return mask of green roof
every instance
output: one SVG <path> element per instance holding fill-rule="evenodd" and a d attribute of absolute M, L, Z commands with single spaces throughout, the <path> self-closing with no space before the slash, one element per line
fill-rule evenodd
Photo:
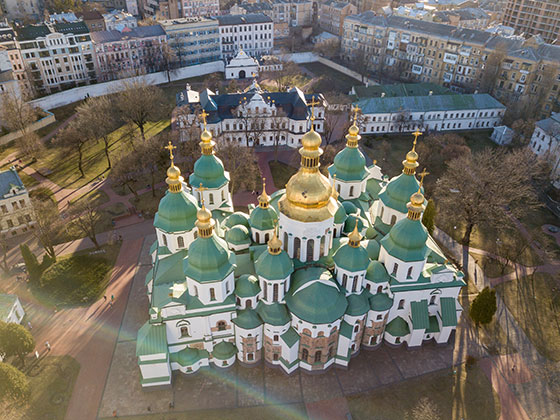
<path fill-rule="evenodd" d="M 369 301 L 371 309 L 378 312 L 383 312 L 388 310 L 392 307 L 393 303 L 393 299 L 388 296 L 387 294 L 383 293 L 377 293 L 369 298 Z"/>
<path fill-rule="evenodd" d="M 168 350 L 167 343 L 166 326 L 163 324 L 157 325 L 153 325 L 148 322 L 146 322 L 139 330 L 137 334 L 136 351 L 136 356 L 145 356 L 164 353 L 167 354 Z"/>
<path fill-rule="evenodd" d="M 444 327 L 457 326 L 457 311 L 456 302 L 454 298 L 449 297 L 440 298 L 440 303 L 441 313 L 440 313 L 442 320 L 442 326 Z"/>
<path fill-rule="evenodd" d="M 181 281 L 185 280 L 185 275 L 183 271 L 183 261 L 187 254 L 187 249 L 183 249 L 162 259 L 157 259 L 152 270 L 153 276 L 149 279 L 149 272 L 146 278 L 146 284 L 152 279 L 154 280 L 154 285 L 156 285 L 173 282 Z"/>
<path fill-rule="evenodd" d="M 16 302 L 18 298 L 16 295 L 10 294 L 0 294 L 0 321 L 6 321 Z"/>
<path fill-rule="evenodd" d="M 347 215 L 356 214 L 358 213 L 358 209 L 355 204 L 350 201 L 346 200 L 341 202 L 344 208 Z"/>
<path fill-rule="evenodd" d="M 353 329 L 351 325 L 344 320 L 341 322 L 340 333 L 341 335 L 350 339 L 351 339 L 352 335 L 352 331 Z"/>
<path fill-rule="evenodd" d="M 287 278 L 292 273 L 294 269 L 293 261 L 283 249 L 280 254 L 276 255 L 270 254 L 267 249 L 258 257 L 255 263 L 255 268 L 256 272 L 259 276 L 268 280 L 279 280 Z"/>
<path fill-rule="evenodd" d="M 433 333 L 440 332 L 440 329 L 438 321 L 436 316 L 429 316 L 429 325 L 428 329 L 426 329 L 425 333 Z"/>
<path fill-rule="evenodd" d="M 371 239 L 367 241 L 366 249 L 370 260 L 377 260 L 379 256 L 380 249 L 380 245 L 379 244 L 376 240 L 372 239 Z M 372 229 L 374 228 L 368 228 L 369 229 L 367 230 Z"/>
<path fill-rule="evenodd" d="M 235 255 L 227 249 L 227 245 L 225 241 L 213 234 L 212 236 L 205 238 L 199 236 L 190 246 L 187 258 L 185 258 L 183 267 L 185 275 L 199 282 L 209 282 L 221 280 L 234 270 Z"/>
<path fill-rule="evenodd" d="M 366 166 L 366 159 L 360 150 L 356 147 L 347 147 L 338 152 L 334 159 L 334 163 L 327 169 L 333 178 L 335 174 L 338 180 L 349 182 L 352 181 L 361 181 L 368 177 L 369 173 Z"/>
<path fill-rule="evenodd" d="M 411 302 L 411 311 L 412 325 L 414 330 L 428 329 L 429 325 L 428 312 L 428 307 L 427 300 L 423 300 L 415 302 Z"/>
<path fill-rule="evenodd" d="M 366 229 L 365 235 L 364 235 L 366 239 L 371 240 L 376 238 L 379 234 L 372 225 Z"/>
<path fill-rule="evenodd" d="M 290 348 L 300 339 L 300 335 L 295 331 L 293 327 L 290 327 L 285 333 L 281 335 L 281 338 L 288 347 Z"/>
<path fill-rule="evenodd" d="M 398 212 L 406 214 L 408 212 L 407 205 L 412 195 L 418 191 L 419 183 L 415 175 L 410 175 L 403 173 L 391 179 L 384 190 L 379 195 L 379 199 L 388 207 L 398 211 Z"/>
<path fill-rule="evenodd" d="M 237 317 L 232 320 L 233 323 L 239 327 L 245 329 L 253 329 L 263 324 L 263 322 L 255 311 L 251 309 L 247 309 L 243 310 L 237 310 Z"/>
<path fill-rule="evenodd" d="M 158 247 L 158 243 L 157 238 L 152 244 L 150 248 L 149 253 L 150 255 L 154 253 Z"/>
<path fill-rule="evenodd" d="M 388 254 L 403 261 L 408 262 L 421 261 L 426 259 L 431 250 L 426 244 L 428 237 L 428 232 L 420 220 L 412 220 L 407 217 L 397 222 L 391 229 L 389 233 L 380 241 L 382 246 L 384 247 Z"/>
<path fill-rule="evenodd" d="M 377 260 L 370 262 L 366 272 L 366 279 L 373 282 L 377 283 L 381 283 L 388 282 L 390 278 L 383 264 Z"/>
<path fill-rule="evenodd" d="M 293 275 L 293 285 L 286 299 L 287 305 L 291 312 L 301 319 L 314 324 L 321 324 L 330 323 L 342 317 L 346 311 L 348 303 L 344 294 L 340 291 L 337 283 L 333 280 L 330 272 L 324 269 L 317 267 L 299 270 Z"/>
<path fill-rule="evenodd" d="M 393 84 L 389 84 L 365 86 L 352 86 L 358 100 L 367 98 L 380 97 L 384 94 L 384 97 L 395 97 L 418 96 L 425 96 L 431 93 L 436 95 L 453 94 L 453 92 L 446 88 L 434 83 L 397 83 Z"/>
<path fill-rule="evenodd" d="M 198 206 L 196 201 L 191 195 L 184 191 L 177 193 L 167 191 L 163 198 L 159 202 L 158 210 L 154 218 L 154 227 L 158 228 L 166 232 L 176 232 L 189 231 L 194 228 L 197 217 Z"/>
<path fill-rule="evenodd" d="M 199 159 L 195 163 L 193 172 L 189 178 L 189 184 L 198 187 L 201 183 L 204 188 L 216 189 L 225 185 L 228 181 L 225 175 L 222 161 L 214 155 L 201 155 Z"/>
<path fill-rule="evenodd" d="M 248 229 L 242 225 L 237 225 L 227 230 L 225 236 L 226 241 L 231 244 L 238 245 L 242 245 L 251 243 L 251 241 Z"/>
<path fill-rule="evenodd" d="M 350 294 L 347 298 L 348 306 L 346 310 L 346 314 L 353 316 L 358 316 L 366 314 L 370 308 L 368 300 L 369 291 L 365 290 L 360 294 Z"/>
<path fill-rule="evenodd" d="M 175 353 L 170 353 L 170 361 L 175 362 L 181 365 L 182 367 L 191 366 L 197 362 L 202 359 L 207 359 L 209 355 L 206 350 L 198 350 L 200 349 L 186 347 L 186 348 Z"/>
<path fill-rule="evenodd" d="M 286 305 L 278 303 L 267 304 L 263 301 L 259 301 L 256 311 L 264 322 L 271 325 L 277 326 L 281 326 L 285 325 L 290 322 L 291 319 L 288 311 Z"/>
<path fill-rule="evenodd" d="M 223 226 L 227 228 L 231 228 L 237 225 L 242 225 L 249 229 L 250 229 L 249 219 L 248 215 L 242 212 L 234 212 L 225 218 L 223 222 Z"/>
<path fill-rule="evenodd" d="M 333 256 L 334 261 L 337 266 L 347 271 L 354 272 L 362 271 L 367 269 L 369 262 L 368 252 L 366 250 L 361 244 L 357 247 L 350 246 L 348 243 L 339 248 Z"/>
<path fill-rule="evenodd" d="M 366 185 L 366 191 L 369 195 L 372 200 L 374 200 L 378 199 L 379 192 L 380 192 L 382 188 L 381 183 L 380 181 L 373 178 L 371 178 L 367 180 Z"/>
<path fill-rule="evenodd" d="M 33 40 L 37 38 L 44 37 L 52 32 L 50 30 L 45 24 L 39 24 L 41 25 L 36 25 L 16 26 L 16 30 L 17 36 L 18 41 L 24 41 Z"/>
<path fill-rule="evenodd" d="M 396 317 L 387 324 L 385 331 L 391 335 L 395 337 L 402 337 L 408 335 L 410 332 L 408 324 L 404 319 L 400 317 Z"/>
<path fill-rule="evenodd" d="M 349 214 L 345 222 L 343 232 L 347 234 L 351 233 L 354 229 L 356 225 L 357 222 L 358 224 L 358 229 L 361 233 L 366 223 L 364 223 L 364 219 L 359 216 L 355 214 Z"/>
<path fill-rule="evenodd" d="M 389 234 L 388 233 L 392 227 L 391 225 L 383 223 L 381 219 L 377 216 L 374 221 L 374 225 L 375 229 L 381 233 L 383 235 Z"/>
<path fill-rule="evenodd" d="M 225 341 L 221 341 L 221 342 L 215 345 L 212 354 L 213 357 L 220 360 L 227 360 L 233 356 L 237 353 L 237 349 L 233 343 Z"/>
<path fill-rule="evenodd" d="M 261 291 L 258 279 L 253 275 L 245 274 L 236 279 L 235 290 L 235 295 L 244 298 L 257 296 Z"/>
<path fill-rule="evenodd" d="M 334 224 L 343 224 L 345 221 L 347 217 L 346 211 L 344 206 L 340 203 L 334 217 Z"/>
<path fill-rule="evenodd" d="M 269 230 L 274 229 L 275 224 L 278 219 L 278 215 L 273 207 L 262 208 L 258 205 L 250 214 L 249 222 L 251 227 L 258 230 Z"/>

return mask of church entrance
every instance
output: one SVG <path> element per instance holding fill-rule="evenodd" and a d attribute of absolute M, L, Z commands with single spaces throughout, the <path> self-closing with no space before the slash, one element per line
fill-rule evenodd
<path fill-rule="evenodd" d="M 246 74 L 245 70 L 240 70 L 239 73 L 239 79 L 243 79 L 246 78 Z"/>

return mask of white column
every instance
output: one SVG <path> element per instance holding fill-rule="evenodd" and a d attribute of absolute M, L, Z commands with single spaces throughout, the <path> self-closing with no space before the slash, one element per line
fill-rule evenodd
<path fill-rule="evenodd" d="M 315 239 L 313 253 L 313 260 L 315 261 L 319 260 L 320 256 L 321 241 L 321 237 L 317 238 L 319 239 Z"/>
<path fill-rule="evenodd" d="M 305 262 L 306 260 L 307 243 L 307 239 L 301 239 L 300 254 L 298 257 L 301 262 Z"/>
<path fill-rule="evenodd" d="M 294 240 L 293 236 L 288 235 L 288 255 L 292 258 L 294 258 Z"/>

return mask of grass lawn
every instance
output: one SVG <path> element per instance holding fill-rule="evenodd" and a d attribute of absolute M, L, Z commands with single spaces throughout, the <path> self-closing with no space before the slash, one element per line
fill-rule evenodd
<path fill-rule="evenodd" d="M 354 420 L 402 420 L 406 418 L 412 419 L 411 411 L 423 397 L 427 397 L 436 405 L 442 419 L 448 420 L 475 419 L 482 419 L 489 420 L 498 419 L 500 414 L 500 405 L 498 397 L 494 394 L 491 384 L 481 369 L 476 366 L 469 368 L 462 365 L 457 367 L 455 376 L 450 369 L 441 370 L 366 393 L 347 397 L 350 411 Z M 398 405 L 394 402 L 398 399 Z"/>
<path fill-rule="evenodd" d="M 20 170 L 19 172 L 18 170 L 18 174 L 22 182 L 27 189 L 39 185 L 39 181 L 38 181 L 34 178 L 31 176 Z"/>
<path fill-rule="evenodd" d="M 560 249 L 554 237 L 543 232 L 542 226 L 546 224 L 560 226 L 560 221 L 547 207 L 544 206 L 532 211 L 525 217 L 521 221 L 531 234 L 536 243 L 536 245 L 542 248 L 548 252 L 552 258 L 560 258 Z"/>
<path fill-rule="evenodd" d="M 93 302 L 101 296 L 106 287 L 113 267 L 119 252 L 120 244 L 102 246 L 99 251 L 92 249 L 87 250 L 68 256 L 59 257 L 55 263 L 43 273 L 41 280 L 42 287 L 35 287 L 33 291 L 39 300 L 50 306 L 72 306 Z"/>
<path fill-rule="evenodd" d="M 86 200 L 92 202 L 96 207 L 101 205 L 109 201 L 109 196 L 103 191 L 98 189 L 89 192 L 71 201 L 71 204 L 75 204 L 81 200 Z"/>
<path fill-rule="evenodd" d="M 560 288 L 557 278 L 544 273 L 537 273 L 532 275 L 501 284 L 496 287 L 506 305 L 537 349 L 542 355 L 554 361 L 560 361 Z"/>
<path fill-rule="evenodd" d="M 27 419 L 55 419 L 60 420 L 64 419 L 69 402 L 80 367 L 79 363 L 69 356 L 49 356 L 37 362 L 34 357 L 27 359 L 28 378 L 30 382 L 31 393 L 29 402 L 23 406 L 11 411 L 0 414 L 0 419 L 20 420 Z"/>
<path fill-rule="evenodd" d="M 512 273 L 515 269 L 509 265 L 504 267 L 500 262 L 493 258 L 489 256 L 476 253 L 470 253 L 475 259 L 483 270 L 486 275 L 491 278 L 500 277 Z"/>
<path fill-rule="evenodd" d="M 283 189 L 289 180 L 291 176 L 296 173 L 298 169 L 284 163 L 271 161 L 270 160 L 269 165 L 272 174 L 274 185 L 279 189 Z"/>
<path fill-rule="evenodd" d="M 135 207 L 137 211 L 143 214 L 148 217 L 153 217 L 157 211 L 159 202 L 164 195 L 167 188 L 156 189 L 156 197 L 153 197 L 152 192 L 150 191 L 143 194 L 139 195 L 139 199 L 133 198 L 130 199 L 130 203 Z"/>
<path fill-rule="evenodd" d="M 269 405 L 238 408 L 199 410 L 201 411 L 172 412 L 161 414 L 154 414 L 134 416 L 126 416 L 126 420 L 189 420 L 193 419 L 200 420 L 237 420 L 256 419 L 279 420 L 303 420 L 308 418 L 304 404 L 285 404 L 281 405 Z"/>
<path fill-rule="evenodd" d="M 328 82 L 331 87 L 331 91 L 335 91 L 341 93 L 348 94 L 352 87 L 363 84 L 357 80 L 318 62 L 313 62 L 300 65 L 313 73 L 318 77 L 322 76 L 326 76 Z M 326 92 L 319 92 L 324 94 Z"/>

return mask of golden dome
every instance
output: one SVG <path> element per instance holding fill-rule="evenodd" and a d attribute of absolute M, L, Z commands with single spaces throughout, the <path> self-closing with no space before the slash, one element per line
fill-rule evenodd
<path fill-rule="evenodd" d="M 423 194 L 419 191 L 417 192 L 411 196 L 410 201 L 412 205 L 417 206 L 422 206 L 425 200 Z"/>
<path fill-rule="evenodd" d="M 202 203 L 202 207 L 198 210 L 197 214 L 197 218 L 196 225 L 198 229 L 199 235 L 201 237 L 206 238 L 211 236 L 215 222 L 212 218 L 212 214 L 205 206 L 203 201 Z"/>
<path fill-rule="evenodd" d="M 310 130 L 303 136 L 301 140 L 303 148 L 305 149 L 309 149 L 311 151 L 318 150 L 322 142 L 321 136 L 314 130 L 313 125 L 312 125 Z"/>
<path fill-rule="evenodd" d="M 349 246 L 354 247 L 358 247 L 362 238 L 362 236 L 358 231 L 358 219 L 356 219 L 356 223 L 353 231 L 349 234 L 348 239 L 349 237 Z"/>
<path fill-rule="evenodd" d="M 171 180 L 177 180 L 181 177 L 181 173 L 180 169 L 173 164 L 168 168 L 167 173 L 167 177 Z"/>
<path fill-rule="evenodd" d="M 268 241 L 268 247 L 269 253 L 273 255 L 277 255 L 281 253 L 282 251 L 282 243 L 278 237 L 277 232 L 277 228 L 275 228 L 273 234 L 272 238 Z"/>
<path fill-rule="evenodd" d="M 350 127 L 348 130 L 348 134 L 352 135 L 350 136 L 355 136 L 359 134 L 359 129 L 355 122 L 350 126 Z"/>
<path fill-rule="evenodd" d="M 212 213 L 206 208 L 204 204 L 202 204 L 202 207 L 198 210 L 197 214 L 197 218 L 198 222 L 203 223 L 207 223 L 211 220 L 212 216 Z"/>
<path fill-rule="evenodd" d="M 210 142 L 212 139 L 212 135 L 206 128 L 202 131 L 201 136 L 201 140 L 204 142 Z"/>
<path fill-rule="evenodd" d="M 263 208 L 267 208 L 269 204 L 270 200 L 270 198 L 266 192 L 266 180 L 267 179 L 263 178 L 263 189 L 262 193 L 258 198 L 259 203 L 259 207 Z"/>
<path fill-rule="evenodd" d="M 170 155 L 171 164 L 167 171 L 167 175 L 166 182 L 168 184 L 169 188 L 168 188 L 170 192 L 175 193 L 181 192 L 182 190 L 183 177 L 181 176 L 181 172 L 179 168 L 174 165 L 174 158 L 173 151 L 176 147 L 172 145 L 171 141 L 169 141 L 167 146 L 164 147 L 169 151 Z"/>

